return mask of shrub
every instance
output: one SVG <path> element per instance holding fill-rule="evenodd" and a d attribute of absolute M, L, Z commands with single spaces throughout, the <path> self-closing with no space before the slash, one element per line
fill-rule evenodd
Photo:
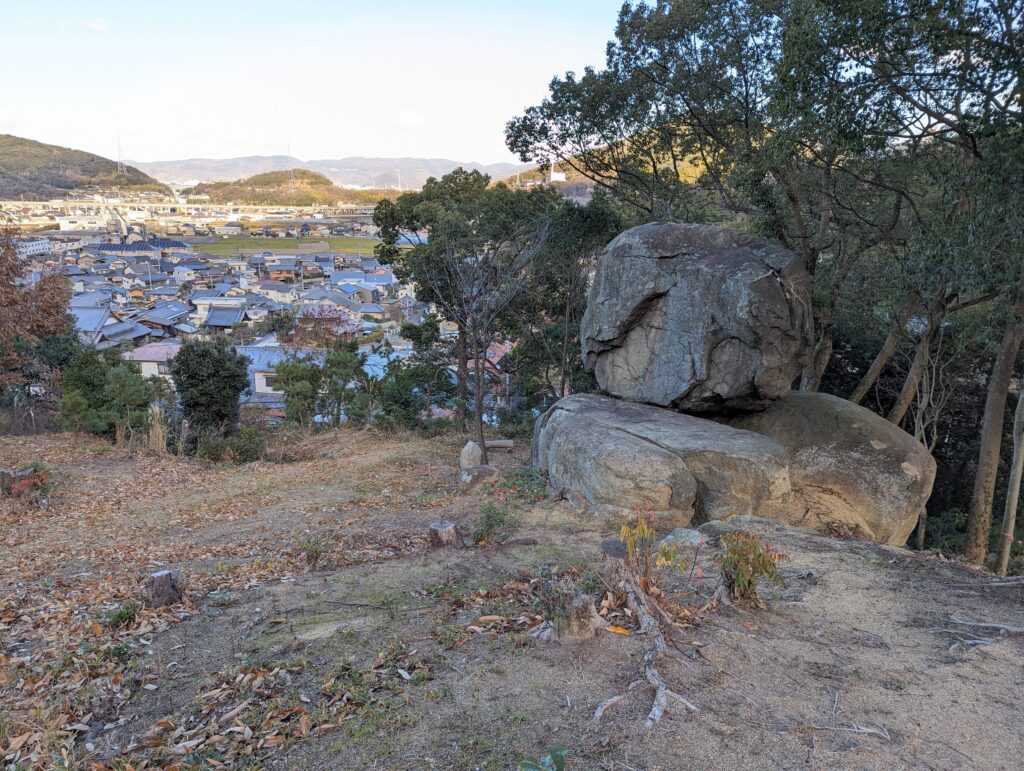
<path fill-rule="evenodd" d="M 331 537 L 323 535 L 312 534 L 300 537 L 298 544 L 306 559 L 307 565 L 311 568 L 315 568 L 322 557 L 331 544 Z"/>
<path fill-rule="evenodd" d="M 196 452 L 197 457 L 216 463 L 220 462 L 224 459 L 226 447 L 224 438 L 215 434 L 209 434 L 200 439 Z"/>
<path fill-rule="evenodd" d="M 790 557 L 774 550 L 770 543 L 763 541 L 753 534 L 744 532 L 735 532 L 722 535 L 723 551 L 719 558 L 719 566 L 722 572 L 724 584 L 733 600 L 758 603 L 757 590 L 758 581 L 762 578 L 766 578 L 774 584 L 782 584 L 782 579 L 777 570 L 777 563 L 787 561 Z"/>
<path fill-rule="evenodd" d="M 47 496 L 52 489 L 52 482 L 53 468 L 44 462 L 40 461 L 33 461 L 21 465 L 19 468 L 20 471 L 32 470 L 33 474 L 27 480 L 29 483 L 28 487 L 32 494 Z"/>
<path fill-rule="evenodd" d="M 478 543 L 497 540 L 509 536 L 515 527 L 515 519 L 510 513 L 491 502 L 486 502 L 480 509 L 481 519 L 473 535 L 474 541 Z"/>
<path fill-rule="evenodd" d="M 264 433 L 254 426 L 244 426 L 236 436 L 229 437 L 223 441 L 225 455 L 236 464 L 241 464 L 258 461 L 264 457 L 265 449 Z"/>
<path fill-rule="evenodd" d="M 686 560 L 681 554 L 682 547 L 675 544 L 665 544 L 657 545 L 657 532 L 644 519 L 638 518 L 637 524 L 633 526 L 627 523 L 620 528 L 620 540 L 626 544 L 626 564 L 630 571 L 637 579 L 639 585 L 644 591 L 651 592 L 656 588 L 658 580 L 657 572 L 664 569 L 681 570 L 686 567 Z"/>

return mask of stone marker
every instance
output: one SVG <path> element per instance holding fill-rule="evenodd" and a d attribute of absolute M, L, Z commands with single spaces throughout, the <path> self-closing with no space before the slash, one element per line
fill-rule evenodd
<path fill-rule="evenodd" d="M 183 584 L 180 571 L 174 570 L 162 570 L 149 575 L 144 594 L 144 603 L 150 607 L 161 607 L 181 602 L 183 598 Z"/>
<path fill-rule="evenodd" d="M 468 441 L 462 450 L 460 456 L 460 468 L 464 469 L 474 466 L 480 466 L 483 462 L 483 452 L 480 446 L 475 441 Z"/>
<path fill-rule="evenodd" d="M 462 469 L 460 473 L 460 489 L 464 492 L 468 492 L 485 483 L 496 480 L 500 475 L 500 471 L 496 467 L 488 465 L 474 465 Z"/>
<path fill-rule="evenodd" d="M 594 372 L 601 388 L 613 395 L 690 412 L 722 412 L 763 409 L 788 392 L 793 381 L 806 364 L 813 342 L 810 278 L 796 254 L 731 229 L 700 225 L 651 223 L 625 231 L 610 243 L 598 261 L 581 327 L 585 366 Z"/>

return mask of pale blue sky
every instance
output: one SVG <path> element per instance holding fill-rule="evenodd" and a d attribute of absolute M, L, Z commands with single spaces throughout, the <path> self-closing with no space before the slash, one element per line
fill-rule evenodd
<path fill-rule="evenodd" d="M 290 152 L 303 160 L 355 155 L 440 157 L 486 162 L 513 160 L 503 141 L 504 122 L 544 97 L 552 75 L 603 63 L 606 42 L 611 38 L 621 0 L 457 0 L 449 2 L 365 2 L 300 0 L 227 2 L 186 0 L 117 2 L 4 0 L 0 5 L 0 131 L 116 157 L 119 134 L 124 158 L 145 161 Z"/>

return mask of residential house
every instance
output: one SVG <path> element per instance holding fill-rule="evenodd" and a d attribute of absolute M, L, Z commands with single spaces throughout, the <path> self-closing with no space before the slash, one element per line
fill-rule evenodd
<path fill-rule="evenodd" d="M 180 350 L 181 341 L 174 338 L 168 340 L 148 343 L 122 355 L 124 359 L 139 362 L 141 374 L 145 377 L 159 376 L 174 384 L 170 371 L 170 363 Z"/>

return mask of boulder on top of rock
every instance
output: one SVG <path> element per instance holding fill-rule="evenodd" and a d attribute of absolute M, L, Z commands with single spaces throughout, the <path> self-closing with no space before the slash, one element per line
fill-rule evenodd
<path fill-rule="evenodd" d="M 773 514 L 785 504 L 790 490 L 784 448 L 764 436 L 662 408 L 593 395 L 575 395 L 564 398 L 538 419 L 533 446 L 533 464 L 547 471 L 549 487 L 576 505 L 596 515 L 622 519 L 638 512 L 651 517 L 660 529 L 689 525 L 697 513 L 700 518 L 720 519 L 748 513 Z"/>
<path fill-rule="evenodd" d="M 913 530 L 932 489 L 936 471 L 935 461 L 923 444 L 882 417 L 847 400 L 822 393 L 792 392 L 764 412 L 728 419 L 729 425 L 763 434 L 787 448 L 793 497 L 790 517 L 784 518 L 790 523 L 838 534 L 848 534 L 894 545 L 903 545 Z"/>
<path fill-rule="evenodd" d="M 792 382 L 808 361 L 813 335 L 809 276 L 797 255 L 733 230 L 713 226 L 653 223 L 625 231 L 612 241 L 600 256 L 581 327 L 584 360 L 603 390 L 625 399 L 675 408 L 687 412 L 728 412 L 763 409 L 788 392 Z"/>

